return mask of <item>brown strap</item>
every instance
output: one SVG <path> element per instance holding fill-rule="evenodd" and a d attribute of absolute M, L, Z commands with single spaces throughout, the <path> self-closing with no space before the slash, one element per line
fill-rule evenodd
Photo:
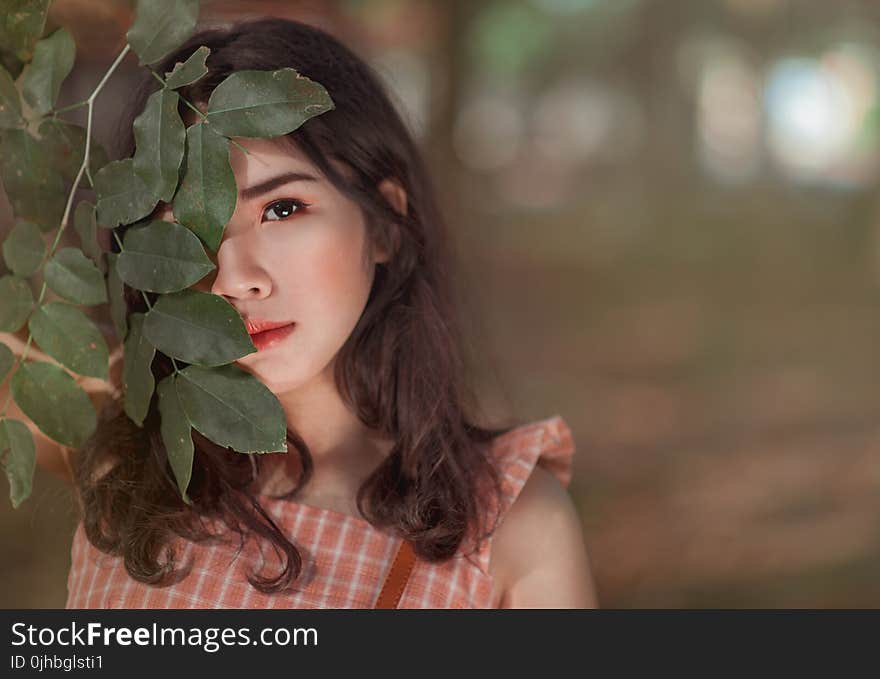
<path fill-rule="evenodd" d="M 378 609 L 392 609 L 396 608 L 415 563 L 416 557 L 412 544 L 407 540 L 402 540 L 374 607 Z"/>

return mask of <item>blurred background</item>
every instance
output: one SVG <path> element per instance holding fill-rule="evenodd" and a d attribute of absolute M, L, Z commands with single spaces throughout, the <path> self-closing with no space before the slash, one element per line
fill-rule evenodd
<path fill-rule="evenodd" d="M 879 372 L 872 357 L 880 340 L 880 204 L 876 190 L 880 148 L 880 5 L 866 0 L 347 0 L 321 1 L 203 1 L 203 24 L 223 24 L 248 15 L 283 15 L 323 26 L 367 58 L 385 78 L 433 170 L 457 242 L 474 380 L 490 417 L 526 422 L 560 413 L 572 428 L 577 445 L 571 493 L 580 511 L 602 607 L 880 607 L 880 403 L 875 402 Z M 71 493 L 61 481 L 39 469 L 31 498 L 18 510 L 0 501 L 0 607 L 61 607 L 65 604 L 70 542 L 76 519 Z M 77 66 L 63 88 L 61 104 L 85 99 L 121 47 L 134 7 L 126 0 L 54 0 L 47 28 L 66 26 L 78 42 Z M 133 58 L 98 98 L 96 135 L 114 155 L 113 123 L 137 64 Z M 0 216 L 4 236 L 12 217 L 4 203 Z"/>

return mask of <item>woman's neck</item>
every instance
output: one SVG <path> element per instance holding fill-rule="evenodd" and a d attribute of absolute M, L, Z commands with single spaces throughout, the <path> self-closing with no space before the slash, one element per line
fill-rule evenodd
<path fill-rule="evenodd" d="M 335 386 L 331 374 L 293 391 L 277 395 L 286 415 L 288 428 L 297 433 L 308 446 L 314 464 L 312 477 L 298 498 L 305 503 L 339 509 L 342 504 L 353 509 L 357 489 L 390 452 L 393 442 L 365 426 L 344 402 Z M 298 452 L 290 445 L 287 453 L 272 454 L 264 463 L 265 473 L 259 483 L 261 494 L 273 495 L 288 492 L 297 482 L 301 471 Z"/>

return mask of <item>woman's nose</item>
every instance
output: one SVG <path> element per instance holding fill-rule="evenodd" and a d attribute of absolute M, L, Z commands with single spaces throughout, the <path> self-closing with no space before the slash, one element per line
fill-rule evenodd
<path fill-rule="evenodd" d="M 259 259 L 245 246 L 237 242 L 238 239 L 227 239 L 222 242 L 216 256 L 209 252 L 209 256 L 217 268 L 198 284 L 209 286 L 210 292 L 231 300 L 236 299 L 262 299 L 271 293 L 271 283 L 268 274 L 259 263 Z"/>

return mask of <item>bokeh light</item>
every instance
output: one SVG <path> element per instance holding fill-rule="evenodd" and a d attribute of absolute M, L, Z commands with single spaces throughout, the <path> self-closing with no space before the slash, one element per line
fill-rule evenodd
<path fill-rule="evenodd" d="M 866 128 L 875 124 L 870 114 L 877 106 L 877 66 L 870 53 L 848 46 L 838 46 L 827 51 L 818 58 L 792 57 L 781 59 L 772 66 L 768 75 L 765 97 L 770 151 L 783 170 L 793 181 L 837 185 L 860 185 L 873 177 L 872 163 L 868 162 L 876 150 L 876 145 L 866 134 Z"/>
<path fill-rule="evenodd" d="M 538 100 L 534 113 L 534 135 L 537 146 L 550 158 L 572 170 L 591 161 L 605 161 L 626 158 L 636 150 L 643 131 L 642 116 L 633 97 L 606 83 L 585 78 L 573 78 L 564 80 L 550 87 Z"/>
<path fill-rule="evenodd" d="M 453 144 L 458 157 L 471 169 L 479 171 L 488 171 L 503 168 L 515 159 L 525 132 L 525 118 L 521 104 L 514 95 L 490 94 L 486 93 L 472 97 L 459 114 L 453 133 Z"/>
<path fill-rule="evenodd" d="M 702 64 L 699 77 L 695 133 L 698 138 L 697 148 L 700 162 L 707 172 L 722 182 L 742 184 L 754 178 L 759 169 L 761 156 L 761 103 L 758 71 L 738 49 L 719 49 L 710 53 Z"/>

